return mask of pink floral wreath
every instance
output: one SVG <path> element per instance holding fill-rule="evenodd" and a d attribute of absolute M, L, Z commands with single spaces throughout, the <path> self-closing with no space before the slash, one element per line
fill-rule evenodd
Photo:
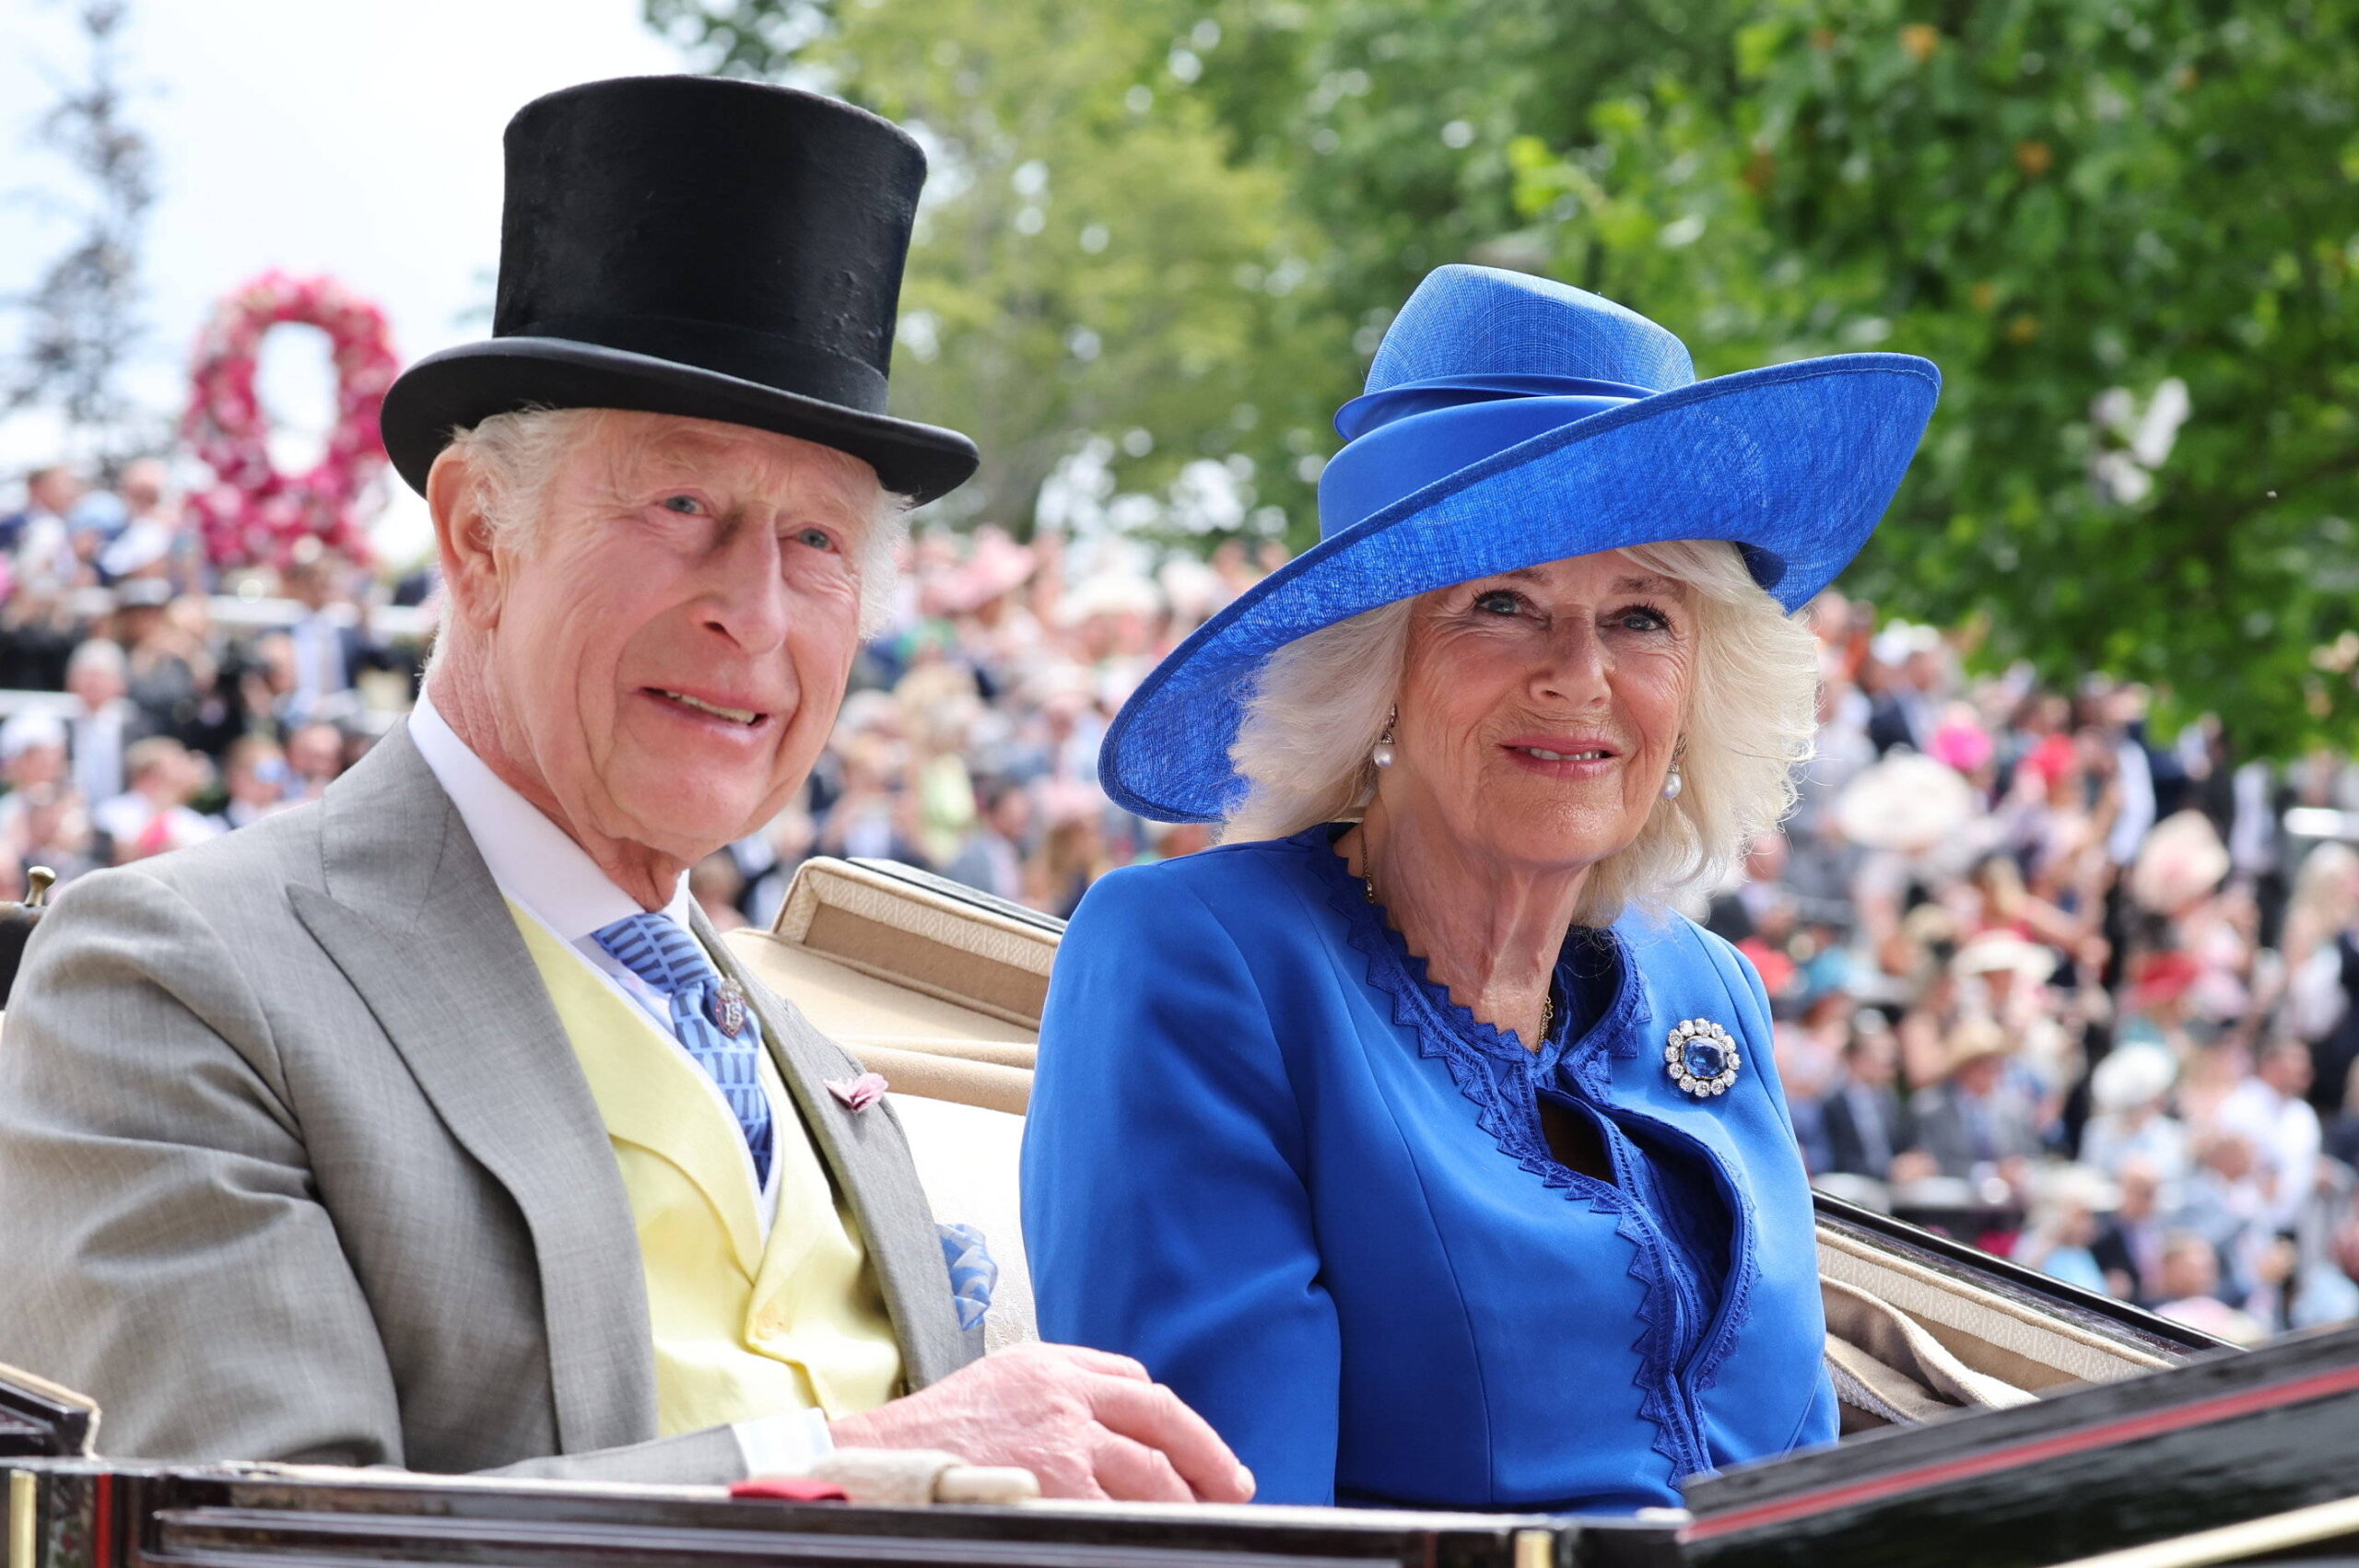
<path fill-rule="evenodd" d="M 214 471 L 218 483 L 191 497 L 212 561 L 217 566 L 288 565 L 299 542 L 310 537 L 360 562 L 370 558 L 362 506 L 388 462 L 377 424 L 381 403 L 398 368 L 382 310 L 328 278 L 296 279 L 274 271 L 256 277 L 221 300 L 197 343 L 183 433 L 196 455 Z M 266 420 L 254 386 L 262 337 L 275 325 L 292 322 L 315 326 L 327 334 L 337 376 L 337 420 L 321 461 L 307 473 L 291 476 L 276 471 L 268 453 Z"/>

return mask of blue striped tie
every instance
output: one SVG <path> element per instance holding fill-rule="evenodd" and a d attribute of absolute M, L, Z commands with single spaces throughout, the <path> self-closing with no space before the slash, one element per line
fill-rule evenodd
<path fill-rule="evenodd" d="M 712 1012 L 720 1004 L 722 981 L 695 937 L 663 913 L 640 913 L 610 923 L 592 934 L 602 948 L 669 1001 L 673 1032 L 689 1054 L 710 1075 L 738 1120 L 752 1155 L 758 1182 L 766 1183 L 772 1148 L 771 1109 L 757 1075 L 758 1030 L 748 1026 L 734 1038 L 715 1024 Z"/>

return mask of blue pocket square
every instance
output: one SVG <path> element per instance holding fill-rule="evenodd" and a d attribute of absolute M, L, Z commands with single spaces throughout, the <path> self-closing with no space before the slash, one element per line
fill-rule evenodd
<path fill-rule="evenodd" d="M 999 1268 L 988 1251 L 982 1231 L 973 1226 L 961 1223 L 938 1223 L 937 1227 L 950 1278 L 954 1301 L 962 1330 L 970 1330 L 984 1323 L 999 1277 Z"/>

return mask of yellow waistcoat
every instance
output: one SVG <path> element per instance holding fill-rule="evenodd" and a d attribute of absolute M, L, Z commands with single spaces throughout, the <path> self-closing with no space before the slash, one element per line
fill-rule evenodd
<path fill-rule="evenodd" d="M 830 1419 L 872 1409 L 899 1393 L 902 1359 L 861 1236 L 801 1123 L 791 1114 L 773 1124 L 779 1200 L 767 1248 L 762 1245 L 757 1193 L 742 1132 L 711 1082 L 678 1042 L 608 983 L 588 961 L 512 902 L 510 907 L 600 1107 L 634 1212 L 646 1281 L 663 1436 L 816 1406 Z M 758 1068 L 774 1106 L 792 1107 L 766 1050 Z"/>

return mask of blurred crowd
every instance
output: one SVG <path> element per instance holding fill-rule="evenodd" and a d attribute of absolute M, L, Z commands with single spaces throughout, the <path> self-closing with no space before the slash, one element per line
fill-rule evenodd
<path fill-rule="evenodd" d="M 300 552 L 281 568 L 221 575 L 209 568 L 194 529 L 182 514 L 165 462 L 150 459 L 126 463 L 111 486 L 94 486 L 70 466 L 48 466 L 28 475 L 18 505 L 0 509 L 0 895 L 20 896 L 28 867 L 47 866 L 64 879 L 182 847 L 317 796 L 409 702 L 420 657 L 416 639 L 371 635 L 371 603 L 389 597 L 357 566 L 324 551 Z"/>
<path fill-rule="evenodd" d="M 1076 547 L 1050 533 L 1026 545 L 988 526 L 967 537 L 923 532 L 911 544 L 888 627 L 863 649 L 828 750 L 814 777 L 807 801 L 698 874 L 712 891 L 706 908 L 725 922 L 732 902 L 758 923 L 773 918 L 795 864 L 813 853 L 902 860 L 1043 912 L 1067 917 L 1096 877 L 1119 865 L 1189 853 L 1213 841 L 1205 825 L 1151 823 L 1113 807 L 1097 785 L 1097 748 L 1108 723 L 1132 689 L 1188 633 L 1286 558 L 1282 548 L 1227 541 L 1204 558 L 1179 550 L 1162 556 L 1120 541 Z"/>
<path fill-rule="evenodd" d="M 1785 834 L 1755 844 L 1741 879 L 1712 900 L 1703 918 L 1751 955 L 1772 991 L 1778 1063 L 1809 1164 L 1822 1188 L 1940 1227 L 2064 1281 L 2126 1299 L 2240 1342 L 2359 1316 L 2359 772 L 2349 758 L 2318 754 L 2289 766 L 2238 761 L 2210 719 L 2186 726 L 2165 744 L 2148 731 L 2146 692 L 2096 679 L 2060 693 L 2021 673 L 1969 679 L 1957 643 L 1931 628 L 1887 622 L 1831 592 L 1811 607 L 1825 673 L 1818 752 Z"/>
<path fill-rule="evenodd" d="M 1828 593 L 1811 608 L 1825 670 L 1819 747 L 1785 833 L 1755 844 L 1739 876 L 1690 911 L 1747 952 L 1772 991 L 1779 1069 L 1813 1177 L 1827 1190 L 1930 1223 L 2048 1273 L 2245 1341 L 2359 1314 L 2359 768 L 2334 755 L 2280 766 L 2237 759 L 2208 720 L 2157 739 L 2141 689 L 2094 680 L 2057 692 L 2019 673 L 1968 676 L 1969 647 Z M 34 473 L 0 530 L 0 894 L 18 896 L 31 864 L 71 875 L 170 849 L 316 797 L 412 700 L 423 655 L 425 575 L 390 582 L 322 551 L 226 579 L 207 568 L 160 463 L 135 462 L 102 489 L 62 467 Z M 773 920 L 796 867 L 813 854 L 893 859 L 1060 917 L 1110 867 L 1203 848 L 1207 828 L 1148 823 L 1113 806 L 1096 782 L 1099 738 L 1129 691 L 1187 634 L 1285 558 L 1274 544 L 1226 541 L 1209 555 L 1045 534 L 1029 545 L 991 528 L 912 540 L 887 627 L 864 648 L 832 740 L 803 800 L 690 874 L 693 895 L 722 928 Z"/>

